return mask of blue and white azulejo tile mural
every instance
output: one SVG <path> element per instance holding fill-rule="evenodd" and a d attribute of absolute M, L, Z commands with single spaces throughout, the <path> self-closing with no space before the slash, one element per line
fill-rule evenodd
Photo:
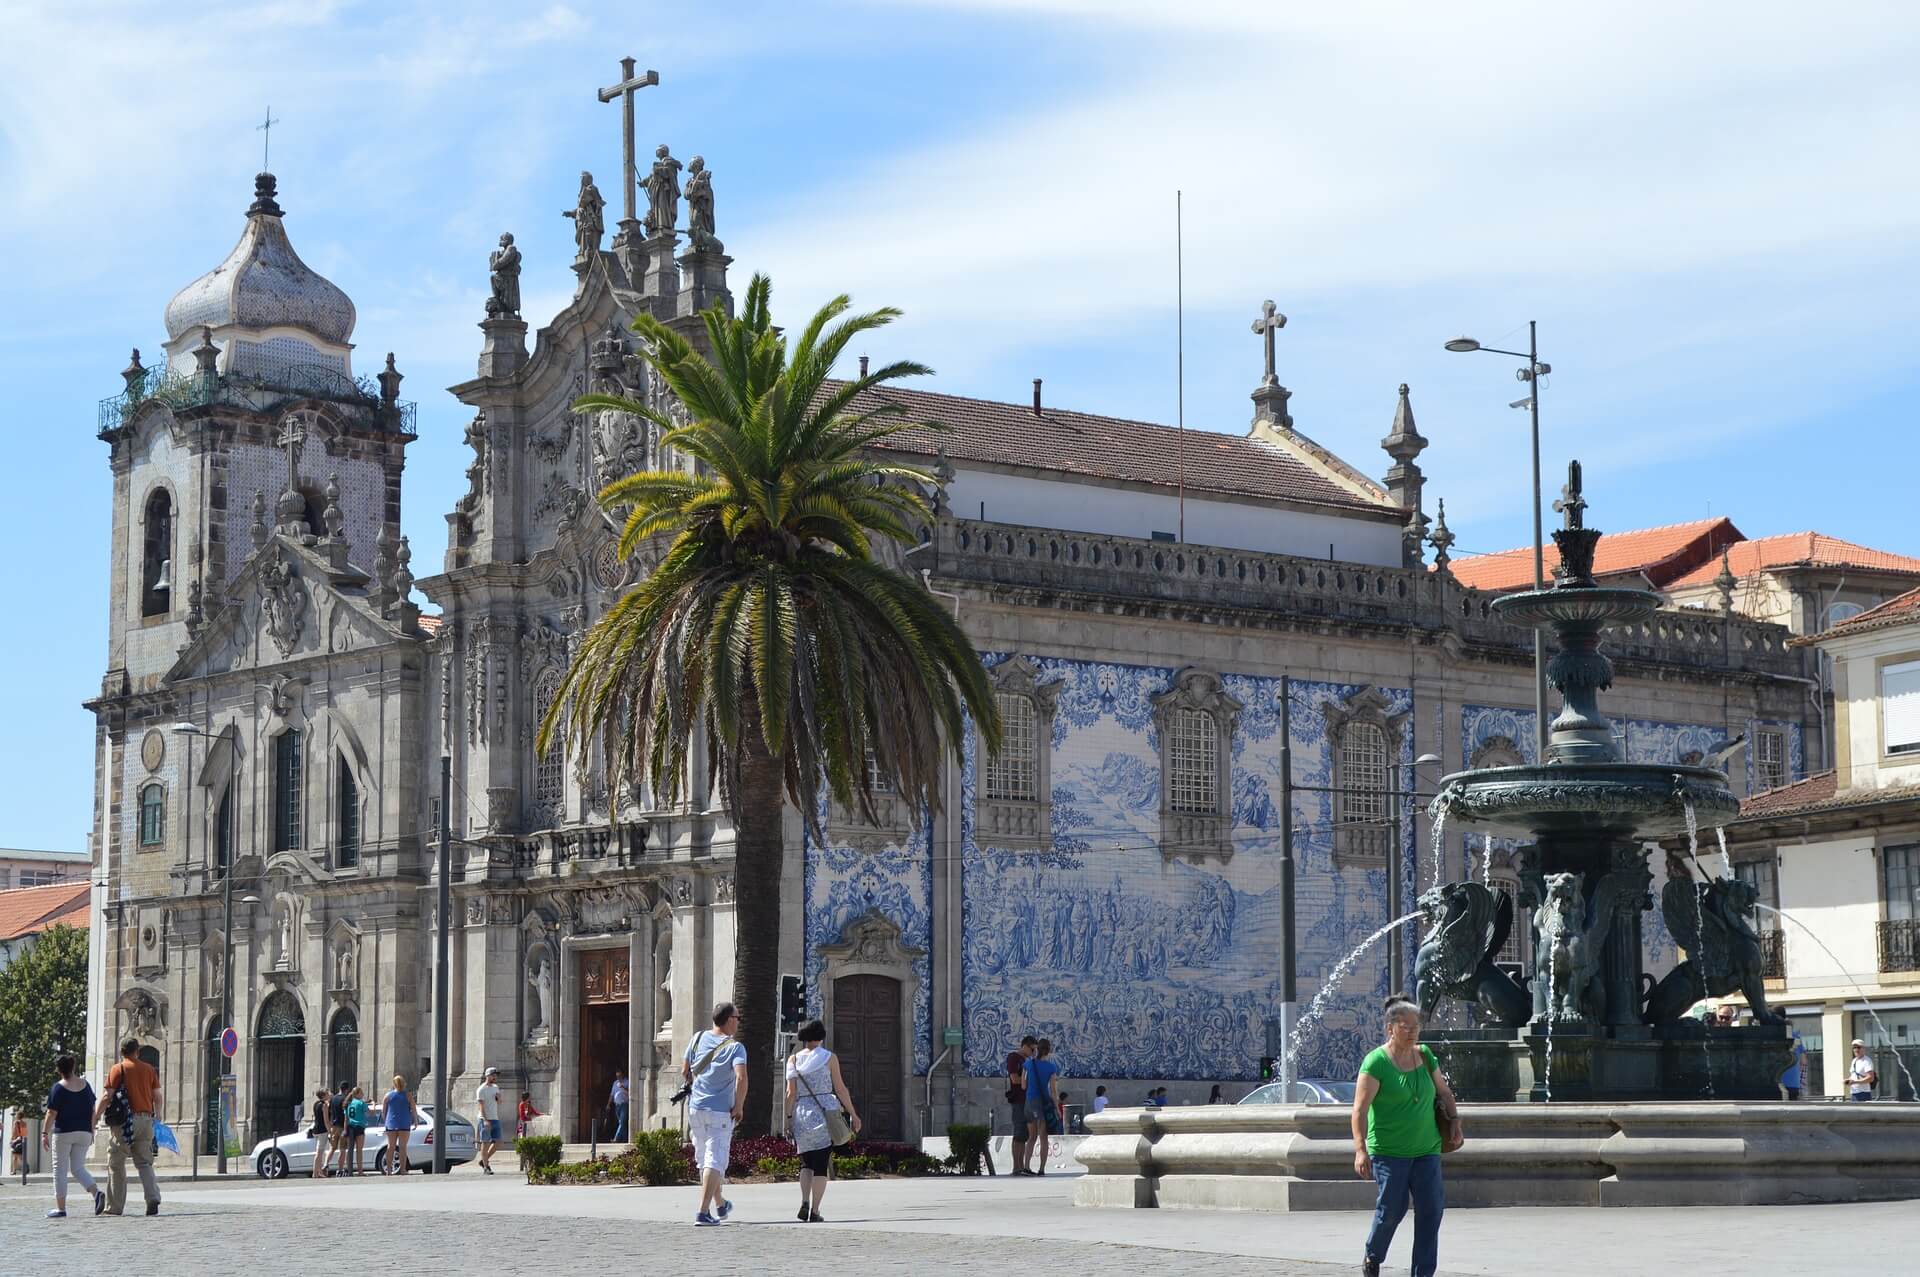
<path fill-rule="evenodd" d="M 968 1072 L 990 1076 L 1022 1033 L 1050 1037 L 1070 1076 L 1107 1078 L 1252 1079 L 1265 1049 L 1265 1020 L 1278 1014 L 1284 925 L 1279 894 L 1279 679 L 1222 674 L 1222 686 L 1243 705 L 1231 743 L 1232 856 L 1187 857 L 1160 846 L 1160 743 L 1152 719 L 1152 698 L 1172 685 L 1177 669 L 1030 657 L 1043 684 L 1059 684 L 1051 744 L 1052 847 L 1042 851 L 982 845 L 975 816 L 976 744 L 969 738 L 962 776 L 963 992 Z M 1296 791 L 1295 838 L 1300 998 L 1312 998 L 1320 974 L 1384 921 L 1384 870 L 1333 866 L 1331 796 Z M 1388 986 L 1383 963 L 1363 961 L 1330 1005 L 1325 1022 L 1303 1049 L 1303 1074 L 1345 1076 L 1373 1043 L 1377 1007 Z M 1364 691 L 1359 685 L 1294 682 L 1291 725 L 1297 786 L 1332 784 L 1324 704 Z M 1411 711 L 1406 690 L 1385 688 L 1388 715 Z M 1402 759 L 1410 757 L 1410 733 L 1403 733 Z"/>

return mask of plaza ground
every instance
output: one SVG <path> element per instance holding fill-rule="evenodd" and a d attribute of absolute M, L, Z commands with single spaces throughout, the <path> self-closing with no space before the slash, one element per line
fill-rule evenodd
<path fill-rule="evenodd" d="M 761 1273 L 801 1264 L 839 1272 L 1009 1272 L 1043 1266 L 1053 1272 L 1301 1277 L 1356 1271 L 1366 1216 L 1341 1212 L 1272 1215 L 1186 1211 L 1094 1211 L 1070 1206 L 1073 1177 L 853 1181 L 834 1184 L 822 1209 L 831 1223 L 802 1226 L 793 1219 L 798 1190 L 791 1184 L 736 1185 L 734 1219 L 716 1230 L 691 1227 L 695 1189 L 529 1187 L 510 1171 L 488 1179 L 466 1166 L 445 1179 L 416 1175 L 389 1180 L 164 1183 L 162 1216 L 94 1219 L 76 1191 L 81 1212 L 63 1221 L 42 1220 L 52 1192 L 45 1176 L 0 1187 L 0 1229 L 8 1240 L 0 1268 L 9 1273 L 102 1272 L 131 1263 L 146 1270 L 218 1273 L 256 1271 L 263 1259 L 289 1271 L 315 1267 L 364 1274 L 444 1269 L 483 1273 L 622 1272 L 641 1260 L 654 1272 Z M 1529 1209 L 1460 1210 L 1448 1215 L 1441 1244 L 1445 1273 L 1590 1277 L 1668 1271 L 1695 1277 L 1774 1270 L 1804 1274 L 1909 1271 L 1920 1248 L 1920 1205 L 1899 1202 L 1836 1206 L 1593 1210 Z M 1411 1222 L 1397 1240 L 1387 1268 L 1404 1270 Z M 130 1211 L 138 1212 L 138 1182 L 130 1184 Z"/>

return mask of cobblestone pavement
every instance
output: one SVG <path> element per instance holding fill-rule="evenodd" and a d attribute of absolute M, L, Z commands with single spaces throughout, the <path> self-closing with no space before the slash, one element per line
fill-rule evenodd
<path fill-rule="evenodd" d="M 1036 1272 L 1166 1276 L 1195 1266 L 1213 1277 L 1325 1277 L 1348 1267 L 1216 1255 L 1196 1256 L 1162 1249 L 1091 1242 L 868 1231 L 757 1220 L 699 1229 L 685 1223 L 524 1215 L 500 1216 L 448 1210 L 369 1210 L 352 1215 L 327 1207 L 276 1208 L 218 1202 L 216 1192 L 164 1207 L 158 1218 L 139 1217 L 137 1187 L 125 1218 L 93 1218 L 90 1213 L 46 1221 L 47 1197 L 22 1198 L 17 1189 L 0 1202 L 0 1273 L 105 1273 L 124 1268 L 188 1274 L 254 1273 L 270 1262 L 276 1270 L 374 1274 L 431 1272 L 561 1274 L 644 1271 L 708 1275 L 774 1272 L 803 1264 L 817 1271 L 842 1274 Z"/>

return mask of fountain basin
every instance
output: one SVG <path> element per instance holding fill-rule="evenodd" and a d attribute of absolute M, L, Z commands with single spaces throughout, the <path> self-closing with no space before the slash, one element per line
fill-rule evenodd
<path fill-rule="evenodd" d="M 1616 763 L 1515 765 L 1456 773 L 1444 778 L 1436 804 L 1444 804 L 1448 827 L 1526 840 L 1557 833 L 1647 840 L 1682 832 L 1687 828 L 1686 810 L 1691 805 L 1699 828 L 1722 824 L 1738 814 L 1739 802 L 1729 789 L 1726 774 L 1704 766 Z"/>
<path fill-rule="evenodd" d="M 1557 587 L 1505 595 L 1493 601 L 1493 610 L 1503 619 L 1513 623 L 1534 626 L 1557 623 L 1590 624 L 1622 623 L 1644 619 L 1659 611 L 1660 597 L 1646 591 L 1623 588 L 1622 587 Z"/>
<path fill-rule="evenodd" d="M 1448 1207 L 1540 1206 L 1756 1205 L 1920 1199 L 1920 1103 L 1704 1102 L 1462 1104 L 1467 1144 L 1444 1160 Z M 1376 1187 L 1355 1177 L 1348 1109 L 1333 1105 L 1237 1105 L 1107 1111 L 1084 1119 L 1089 1135 L 1075 1153 L 1088 1172 L 1074 1188 L 1078 1206 L 1269 1210 L 1370 1210 Z"/>

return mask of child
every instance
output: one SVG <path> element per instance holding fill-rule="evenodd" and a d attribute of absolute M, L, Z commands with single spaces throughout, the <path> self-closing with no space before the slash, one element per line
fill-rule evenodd
<path fill-rule="evenodd" d="M 530 1092 L 522 1091 L 517 1108 L 517 1137 L 527 1136 L 530 1120 L 535 1117 L 544 1115 L 531 1103 Z"/>

